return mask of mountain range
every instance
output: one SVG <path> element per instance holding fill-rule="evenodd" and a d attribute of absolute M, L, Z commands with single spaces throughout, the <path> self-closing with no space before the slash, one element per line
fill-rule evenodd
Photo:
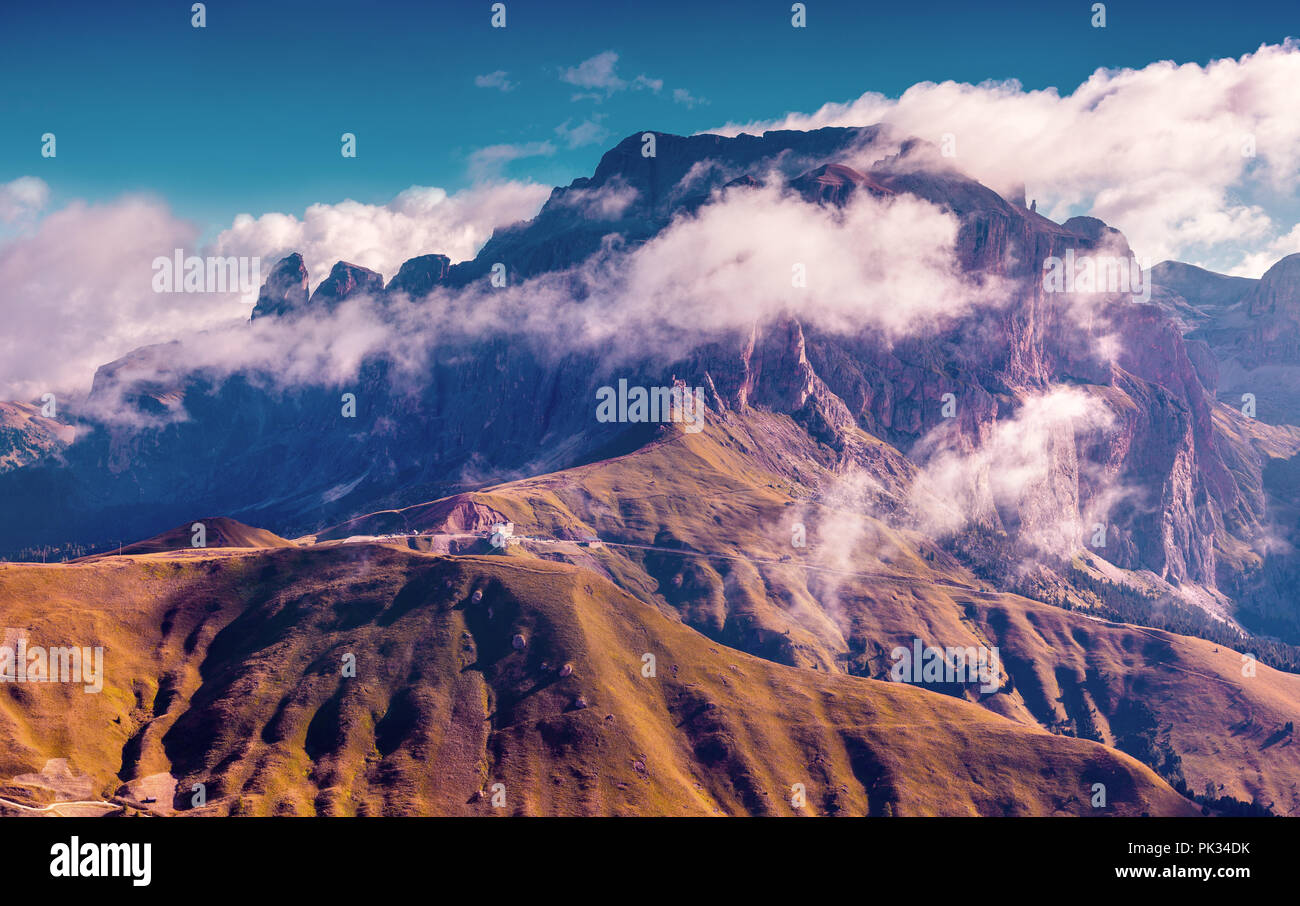
<path fill-rule="evenodd" d="M 35 640 L 97 640 L 109 665 L 103 695 L 10 684 L 1 715 L 0 807 L 19 813 L 74 801 L 53 765 L 85 780 L 75 799 L 105 811 L 217 814 L 772 814 L 1300 814 L 1300 759 L 1291 730 L 1300 695 L 1300 603 L 1294 595 L 1300 496 L 1300 254 L 1282 259 L 1256 281 L 1167 261 L 1145 270 L 1149 301 L 1117 289 L 1059 293 L 1043 279 L 1055 260 L 1133 263 L 1124 235 L 1091 216 L 1057 223 L 971 179 L 934 147 L 880 126 L 735 136 L 634 133 L 607 151 L 591 176 L 556 189 L 534 219 L 497 230 L 474 258 L 457 263 L 434 248 L 386 276 L 343 261 L 317 276 L 297 252 L 274 264 L 246 323 L 139 349 L 99 369 L 87 396 L 44 418 L 39 401 L 0 402 L 0 549 L 16 562 L 0 564 L 0 614 Z M 617 385 L 700 388 L 706 411 L 700 432 L 678 422 L 597 419 L 598 388 Z M 920 644 L 997 652 L 995 691 L 969 682 L 894 682 L 895 651 Z M 504 522 L 520 537 L 501 547 L 487 539 Z"/>

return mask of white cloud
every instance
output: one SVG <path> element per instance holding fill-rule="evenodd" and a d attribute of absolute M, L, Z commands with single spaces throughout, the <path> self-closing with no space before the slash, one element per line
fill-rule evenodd
<path fill-rule="evenodd" d="M 488 74 L 475 76 L 475 86 L 483 88 L 494 88 L 507 93 L 517 87 L 517 83 L 513 82 L 508 79 L 508 73 L 503 70 L 498 70 Z"/>
<path fill-rule="evenodd" d="M 0 316 L 0 399 L 34 399 L 46 392 L 77 393 L 86 391 L 96 368 L 140 346 L 212 329 L 208 339 L 190 346 L 196 351 L 220 342 L 220 325 L 245 323 L 251 305 L 238 294 L 155 294 L 153 260 L 183 249 L 185 254 L 260 257 L 262 278 L 280 257 L 293 251 L 303 252 L 314 288 L 337 260 L 348 260 L 393 276 L 402 261 L 421 254 L 443 253 L 458 261 L 471 257 L 496 228 L 533 216 L 549 194 L 549 186 L 511 182 L 473 188 L 451 195 L 439 188 L 411 187 L 384 206 L 347 202 L 309 206 L 301 219 L 291 214 L 241 215 L 206 248 L 198 248 L 198 227 L 177 218 L 160 202 L 131 196 L 99 206 L 77 202 L 49 214 L 21 234 L 0 242 Z"/>
<path fill-rule="evenodd" d="M 922 464 L 909 493 L 909 507 L 922 532 L 934 538 L 950 534 L 972 524 L 999 526 L 1000 514 L 1015 513 L 1017 537 L 1041 551 L 1064 556 L 1081 548 L 1085 524 L 1106 520 L 1110 508 L 1124 496 L 1117 483 L 1077 457 L 1076 431 L 1105 431 L 1114 424 L 1113 415 L 1100 398 L 1074 387 L 1060 387 L 1025 399 L 1012 417 L 998 419 L 975 447 L 958 429 L 955 421 L 945 422 L 921 439 L 910 455 Z M 1086 472 L 1095 488 L 1089 500 L 1081 500 L 1080 470 Z"/>
<path fill-rule="evenodd" d="M 663 80 L 649 77 L 644 74 L 639 74 L 633 81 L 631 86 L 634 90 L 647 89 L 655 93 L 659 93 L 662 89 L 664 84 Z"/>
<path fill-rule="evenodd" d="M 36 177 L 24 176 L 7 183 L 0 183 L 0 223 L 11 224 L 29 219 L 45 208 L 49 198 L 49 187 L 44 181 Z"/>
<path fill-rule="evenodd" d="M 953 253 L 958 223 L 932 205 L 907 196 L 881 202 L 864 193 L 840 212 L 777 193 L 777 189 L 728 191 L 722 202 L 704 207 L 696 218 L 683 220 L 648 244 L 629 262 L 629 297 L 646 301 L 647 312 L 669 312 L 682 319 L 681 328 L 715 329 L 762 321 L 788 308 L 829 329 L 853 330 L 870 324 L 896 337 L 924 323 L 928 329 L 940 316 L 956 314 L 964 297 Z M 797 264 L 806 276 L 807 287 L 792 286 Z"/>
<path fill-rule="evenodd" d="M 1017 82 L 916 84 L 895 100 L 870 91 L 852 102 L 828 104 L 810 114 L 793 113 L 774 121 L 727 125 L 716 131 L 731 134 L 777 128 L 806 129 L 834 125 L 893 124 L 901 132 L 939 144 L 947 133 L 956 140 L 956 166 L 1004 194 L 1023 181 L 1042 212 L 1057 220 L 1086 211 L 1125 232 L 1139 257 L 1185 259 L 1226 270 L 1241 261 L 1246 251 L 1278 239 L 1294 223 L 1300 167 L 1300 117 L 1295 116 L 1295 86 L 1300 83 L 1300 44 L 1290 41 L 1233 59 L 1218 60 L 1206 65 L 1155 62 L 1141 69 L 1099 70 L 1070 94 L 1060 95 L 1056 89 L 1026 90 Z M 1252 135 L 1256 157 L 1242 156 Z"/>
<path fill-rule="evenodd" d="M 829 331 L 854 331 L 873 327 L 887 339 L 934 330 L 980 305 L 998 304 L 1007 297 L 994 282 L 979 286 L 961 273 L 954 250 L 958 226 L 956 217 L 910 195 L 881 200 L 862 192 L 842 209 L 815 205 L 773 188 L 727 190 L 693 216 L 680 218 L 657 236 L 627 251 L 616 240 L 572 274 L 548 275 L 491 292 L 492 305 L 483 305 L 473 289 L 462 298 L 440 300 L 438 308 L 448 320 L 447 329 L 476 333 L 506 328 L 554 341 L 558 349 L 584 345 L 639 355 L 658 350 L 678 356 L 700 337 L 769 321 L 787 312 Z M 582 196 L 583 202 L 625 206 L 631 198 L 614 191 L 598 199 Z M 796 286 L 796 267 L 807 285 Z M 571 304 L 576 293 L 583 305 Z"/>
<path fill-rule="evenodd" d="M 555 133 L 571 149 L 599 143 L 605 140 L 609 134 L 608 130 L 597 122 L 595 118 L 580 121 L 577 125 L 570 126 L 571 120 L 567 120 L 555 129 Z"/>
<path fill-rule="evenodd" d="M 560 75 L 561 81 L 583 88 L 601 90 L 612 93 L 626 88 L 627 82 L 615 74 L 619 54 L 613 51 L 605 51 L 583 61 L 576 66 L 565 68 Z"/>
<path fill-rule="evenodd" d="M 690 108 L 709 103 L 705 99 L 694 96 L 687 89 L 679 88 L 675 88 L 672 93 L 673 102 L 682 104 Z"/>
<path fill-rule="evenodd" d="M 33 399 L 48 391 L 63 393 L 87 390 L 95 368 L 137 346 L 166 340 L 183 331 L 216 323 L 234 313 L 239 297 L 159 294 L 152 292 L 153 259 L 171 255 L 176 248 L 192 249 L 198 231 L 174 217 L 159 203 L 133 197 L 102 205 L 76 203 L 46 216 L 30 232 L 0 243 L 0 316 L 5 326 L 0 333 L 0 399 Z"/>
<path fill-rule="evenodd" d="M 637 189 L 619 180 L 614 180 L 607 184 L 598 188 L 582 189 L 568 189 L 559 200 L 559 204 L 579 210 L 584 217 L 593 220 L 615 220 L 622 216 L 640 195 Z"/>
<path fill-rule="evenodd" d="M 554 155 L 557 150 L 551 141 L 535 141 L 526 143 L 513 144 L 505 143 L 485 147 L 472 152 L 469 157 L 469 172 L 476 181 L 483 181 L 499 179 L 506 165 L 516 160 L 530 157 Z"/>
<path fill-rule="evenodd" d="M 1238 266 L 1229 272 L 1232 276 L 1259 277 L 1280 259 L 1292 254 L 1300 253 L 1300 224 L 1298 224 L 1286 234 L 1269 243 L 1263 251 L 1247 255 Z"/>
<path fill-rule="evenodd" d="M 274 213 L 255 218 L 243 213 L 214 240 L 214 255 L 256 255 L 265 259 L 264 272 L 283 255 L 296 251 L 303 253 L 313 287 L 323 279 L 336 261 L 343 260 L 376 270 L 390 280 L 405 259 L 432 253 L 447 254 L 454 262 L 471 258 L 489 237 L 494 228 L 532 217 L 549 194 L 549 188 L 532 183 L 508 182 L 471 188 L 452 195 L 440 188 L 413 186 L 384 205 L 371 205 L 349 200 L 336 204 L 318 204 L 308 207 L 301 219 L 290 214 Z"/>
<path fill-rule="evenodd" d="M 560 81 L 588 90 L 573 95 L 574 100 L 587 99 L 600 100 L 622 90 L 648 90 L 659 94 L 664 84 L 662 79 L 652 78 L 643 73 L 638 75 L 630 82 L 617 75 L 618 54 L 611 50 L 598 54 L 574 66 L 561 70 Z"/>

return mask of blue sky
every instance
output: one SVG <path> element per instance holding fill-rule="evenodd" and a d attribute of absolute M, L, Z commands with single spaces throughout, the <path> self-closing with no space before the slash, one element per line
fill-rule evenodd
<path fill-rule="evenodd" d="M 1099 67 L 1139 67 L 1158 59 L 1202 62 L 1246 53 L 1300 31 L 1292 6 L 1273 2 L 1150 4 L 1110 2 L 1106 29 L 1090 28 L 1090 2 L 879 4 L 809 0 L 807 29 L 790 27 L 790 2 L 632 3 L 507 0 L 507 28 L 489 27 L 489 2 L 350 3 L 216 0 L 207 4 L 207 28 L 191 28 L 189 2 L 6 4 L 0 15 L 0 183 L 29 174 L 49 183 L 54 207 L 71 198 L 103 200 L 128 192 L 150 192 L 206 229 L 227 224 L 237 212 L 301 211 L 307 204 L 351 199 L 381 204 L 409 185 L 436 185 L 455 191 L 473 182 L 472 154 L 490 145 L 550 143 L 554 153 L 523 158 L 503 168 L 502 174 L 556 185 L 590 172 L 603 150 L 617 138 L 645 128 L 689 133 L 731 121 L 767 119 L 876 91 L 895 96 L 917 81 L 1019 79 L 1027 88 L 1060 87 L 1065 94 Z M 583 61 L 610 50 L 618 55 L 616 73 L 629 87 L 593 98 L 561 76 Z M 573 147 L 556 129 L 591 121 L 605 139 Z M 341 158 L 338 137 L 345 131 L 358 135 L 358 158 Z M 475 78 L 503 70 L 512 90 L 476 86 Z M 39 137 L 47 131 L 58 135 L 58 158 L 41 159 Z M 707 103 L 674 101 L 678 88 Z"/>

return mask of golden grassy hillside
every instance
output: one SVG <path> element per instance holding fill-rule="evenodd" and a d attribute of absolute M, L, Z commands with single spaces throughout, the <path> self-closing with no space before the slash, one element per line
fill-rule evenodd
<path fill-rule="evenodd" d="M 1057 736 L 959 700 L 911 687 L 778 664 L 721 646 L 586 569 L 515 554 L 443 558 L 373 543 L 310 548 L 114 557 L 73 565 L 0 564 L 0 620 L 26 630 L 32 644 L 104 644 L 107 680 L 99 696 L 65 685 L 6 684 L 0 695 L 0 798 L 33 807 L 65 798 L 45 776 L 85 778 L 85 797 L 139 804 L 141 791 L 164 786 L 182 793 L 147 809 L 186 808 L 192 783 L 207 784 L 208 814 L 895 814 L 1095 814 L 1088 801 L 1093 782 L 1107 784 L 1110 814 L 1185 814 L 1195 809 L 1137 761 L 1098 744 Z M 803 784 L 808 804 L 796 810 L 791 803 L 793 785 Z M 356 677 L 341 676 L 345 655 L 355 656 Z M 496 783 L 504 784 L 505 808 L 492 805 Z M 642 675 L 646 653 L 655 656 L 655 677 Z"/>
<path fill-rule="evenodd" d="M 956 598 L 974 609 L 977 622 L 1014 662 L 1007 665 L 1019 694 L 1035 718 L 1044 723 L 1077 718 L 1081 708 L 1095 709 L 1094 720 L 1107 744 L 1134 733 L 1142 704 L 1155 719 L 1156 731 L 1151 736 L 1179 755 L 1189 787 L 1198 794 L 1214 783 L 1217 796 L 1228 795 L 1245 802 L 1257 798 L 1282 815 L 1300 815 L 1300 745 L 1279 730 L 1300 711 L 1300 677 L 1257 664 L 1249 676 L 1241 653 L 1209 641 L 1131 625 L 1095 620 L 1013 596 L 981 600 Z"/>
<path fill-rule="evenodd" d="M 158 535 L 126 546 L 120 550 L 114 549 L 95 556 L 115 556 L 121 554 L 144 554 L 198 549 L 193 546 L 193 525 L 201 522 L 205 528 L 205 548 L 272 548 L 293 546 L 293 542 L 264 529 L 256 528 L 227 517 L 209 517 L 188 522 Z"/>

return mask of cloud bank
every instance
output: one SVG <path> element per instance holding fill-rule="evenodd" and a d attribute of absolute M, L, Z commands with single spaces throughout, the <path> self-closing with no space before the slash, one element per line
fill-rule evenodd
<path fill-rule="evenodd" d="M 47 392 L 86 391 L 95 367 L 133 348 L 229 318 L 231 310 L 209 305 L 201 296 L 153 294 L 151 287 L 153 259 L 177 247 L 192 248 L 198 233 L 194 227 L 172 216 L 163 205 L 135 196 L 102 206 L 76 203 L 46 216 L 33 231 L 0 244 L 0 315 L 5 325 L 0 334 L 0 394 L 6 399 L 31 400 Z"/>
<path fill-rule="evenodd" d="M 333 205 L 319 204 L 308 207 L 301 219 L 291 214 L 273 213 L 256 218 L 242 214 L 213 242 L 213 255 L 261 255 L 270 264 L 294 250 L 303 253 L 313 286 L 325 277 L 335 261 L 344 260 L 375 270 L 390 278 L 404 261 L 421 254 L 436 253 L 446 254 L 455 262 L 472 258 L 495 228 L 533 217 L 551 190 L 541 185 L 514 181 L 475 187 L 452 195 L 440 188 L 412 186 L 384 205 L 370 205 L 349 200 Z"/>
<path fill-rule="evenodd" d="M 1235 59 L 1216 60 L 1205 66 L 1158 61 L 1141 69 L 1099 70 L 1072 92 L 1062 96 L 1056 89 L 1026 90 L 1016 81 L 971 84 L 926 82 L 914 85 L 895 100 L 871 91 L 850 102 L 827 104 L 812 113 L 792 113 L 775 120 L 728 124 L 712 131 L 722 134 L 885 123 L 939 145 L 948 140 L 959 168 L 1005 195 L 1023 182 L 1043 213 L 1059 221 L 1075 213 L 1089 213 L 1124 231 L 1139 257 L 1185 259 L 1211 268 L 1259 275 L 1266 263 L 1246 257 L 1261 246 L 1293 247 L 1283 240 L 1300 214 L 1300 118 L 1295 115 L 1295 86 L 1300 84 L 1300 43 L 1290 40 Z"/>
<path fill-rule="evenodd" d="M 842 210 L 816 205 L 775 189 L 732 188 L 691 216 L 681 216 L 655 239 L 627 248 L 612 236 L 605 249 L 574 268 L 494 289 L 486 279 L 459 290 L 440 289 L 414 304 L 356 297 L 327 314 L 314 312 L 301 320 L 234 324 L 186 341 L 183 351 L 167 351 L 167 358 L 218 374 L 247 369 L 273 374 L 284 385 L 338 383 L 352 376 L 367 356 L 382 355 L 395 364 L 394 374 L 419 378 L 434 348 L 472 343 L 489 335 L 516 337 L 546 355 L 596 351 L 610 368 L 629 358 L 673 360 L 706 340 L 790 313 L 829 331 L 875 330 L 887 339 L 938 329 L 976 307 L 1001 300 L 996 288 L 973 282 L 960 271 L 954 250 L 956 218 L 923 201 L 906 196 L 881 199 L 863 193 Z M 631 199 L 627 191 L 575 200 L 591 219 L 614 214 Z"/>
<path fill-rule="evenodd" d="M 383 206 L 348 201 L 310 206 L 301 218 L 291 214 L 241 215 L 208 246 L 200 248 L 198 227 L 176 217 L 157 199 L 133 196 L 102 204 L 73 203 L 34 222 L 0 244 L 0 315 L 6 326 L 0 334 L 0 398 L 30 400 L 50 391 L 65 394 L 87 391 L 95 369 L 135 348 L 246 320 L 251 306 L 236 293 L 169 294 L 153 292 L 153 260 L 182 248 L 186 254 L 260 257 L 263 279 L 278 258 L 293 251 L 303 252 L 314 288 L 338 259 L 377 270 L 390 279 L 403 261 L 421 254 L 442 253 L 457 261 L 472 257 L 495 228 L 534 216 L 550 189 L 533 184 L 511 182 L 473 188 L 451 195 L 439 188 L 411 187 Z M 18 219 L 45 203 L 49 189 L 39 180 L 20 180 L 2 187 L 0 205 Z"/>

